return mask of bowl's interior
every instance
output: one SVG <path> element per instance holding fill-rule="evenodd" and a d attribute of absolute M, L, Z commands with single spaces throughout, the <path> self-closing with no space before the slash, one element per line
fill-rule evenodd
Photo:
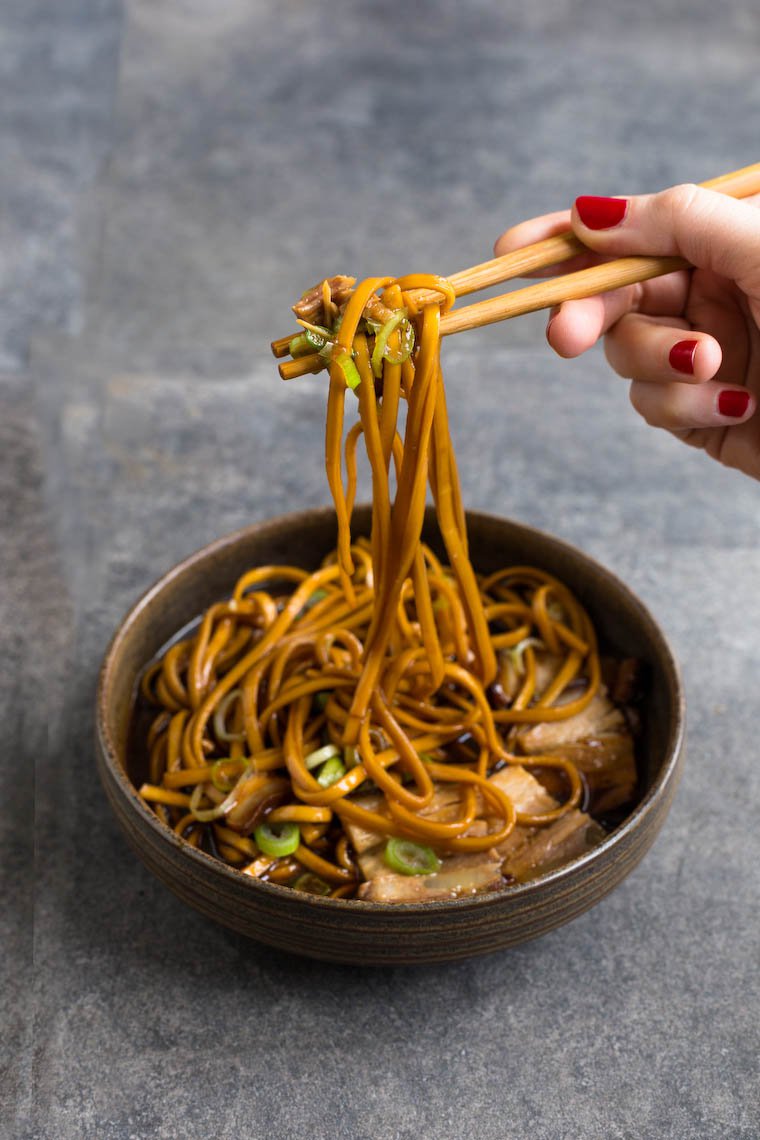
<path fill-rule="evenodd" d="M 313 569 L 335 544 L 336 526 L 333 511 L 321 508 L 270 521 L 222 539 L 194 555 L 171 571 L 143 597 L 118 630 L 104 666 L 98 711 L 99 725 L 111 762 L 115 759 L 120 779 L 128 779 L 127 764 L 129 731 L 136 682 L 141 670 L 172 637 L 210 605 L 229 594 L 240 574 L 254 565 L 290 563 Z M 644 663 L 647 689 L 638 744 L 642 798 L 647 799 L 675 759 L 682 726 L 681 696 L 677 669 L 663 635 L 643 604 L 612 574 L 575 549 L 554 538 L 517 523 L 471 512 L 467 517 L 471 561 L 478 571 L 489 572 L 511 564 L 530 564 L 549 570 L 569 587 L 588 610 L 600 635 L 602 648 L 622 656 L 635 656 Z M 434 513 L 429 509 L 423 535 L 441 557 L 445 555 L 436 527 Z M 371 520 L 368 507 L 354 511 L 354 534 L 367 534 Z"/>

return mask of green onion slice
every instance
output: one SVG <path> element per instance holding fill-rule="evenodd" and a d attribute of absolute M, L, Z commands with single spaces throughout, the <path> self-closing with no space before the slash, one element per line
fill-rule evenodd
<path fill-rule="evenodd" d="M 385 862 L 392 870 L 405 875 L 425 875 L 437 872 L 441 866 L 441 861 L 434 851 L 429 846 L 418 844 L 409 840 L 392 837 L 387 842 L 384 854 Z"/>
<path fill-rule="evenodd" d="M 407 320 L 402 323 L 401 330 L 401 343 L 400 350 L 395 354 L 388 348 L 385 353 L 385 359 L 392 364 L 398 364 L 402 363 L 408 359 L 412 352 L 414 347 L 414 328 L 410 322 Z"/>
<path fill-rule="evenodd" d="M 254 839 L 263 854 L 276 858 L 287 856 L 295 852 L 300 844 L 300 830 L 297 824 L 293 822 L 286 822 L 270 825 L 264 822 L 254 830 Z"/>
<path fill-rule="evenodd" d="M 199 805 L 203 796 L 203 784 L 199 783 L 194 788 L 190 798 L 189 809 L 194 818 L 200 822 L 211 822 L 224 816 L 235 805 L 235 793 L 234 788 L 222 803 L 208 809 L 201 809 Z"/>
<path fill-rule="evenodd" d="M 311 770 L 340 755 L 339 749 L 333 744 L 329 744 L 312 752 L 306 756 L 304 762 L 307 769 Z"/>
<path fill-rule="evenodd" d="M 324 762 L 317 775 L 317 782 L 321 787 L 326 788 L 331 786 L 343 777 L 346 773 L 346 768 L 339 758 L 336 756 Z"/>
<path fill-rule="evenodd" d="M 290 354 L 294 359 L 305 355 L 309 355 L 314 351 L 307 337 L 306 333 L 302 333 L 295 336 L 289 343 L 288 347 Z"/>
<path fill-rule="evenodd" d="M 312 872 L 306 872 L 293 882 L 293 889 L 314 895 L 325 896 L 330 895 L 331 887 L 327 883 Z"/>
<path fill-rule="evenodd" d="M 357 388 L 361 382 L 361 377 L 349 351 L 344 350 L 334 357 L 334 359 L 341 371 L 347 386 L 353 390 Z"/>
<path fill-rule="evenodd" d="M 220 791 L 225 793 L 230 792 L 238 781 L 240 773 L 240 762 L 227 759 L 219 759 L 213 763 L 212 767 L 211 780 L 215 788 Z M 229 773 L 230 766 L 236 769 L 233 775 Z"/>
<path fill-rule="evenodd" d="M 244 740 L 246 735 L 244 731 L 233 733 L 228 730 L 226 726 L 226 718 L 228 710 L 231 704 L 241 696 L 241 690 L 237 688 L 228 692 L 219 704 L 214 712 L 213 721 L 214 729 L 217 740 L 227 742 L 238 740 Z"/>
<path fill-rule="evenodd" d="M 523 655 L 526 649 L 530 647 L 539 648 L 545 648 L 544 642 L 540 639 L 533 637 L 529 637 L 523 639 L 514 646 L 506 650 L 507 655 L 516 673 L 520 676 L 525 672 L 525 667 L 523 659 Z"/>
<path fill-rule="evenodd" d="M 319 351 L 325 348 L 329 341 L 327 335 L 323 336 L 311 330 L 306 330 L 304 336 L 309 346 L 311 351 Z"/>
<path fill-rule="evenodd" d="M 406 318 L 406 313 L 405 309 L 399 309 L 382 325 L 377 333 L 371 359 L 372 371 L 377 379 L 382 375 L 382 364 L 390 335 Z"/>
<path fill-rule="evenodd" d="M 331 694 L 329 691 L 323 691 L 315 693 L 314 702 L 319 711 L 324 711 L 330 698 Z"/>

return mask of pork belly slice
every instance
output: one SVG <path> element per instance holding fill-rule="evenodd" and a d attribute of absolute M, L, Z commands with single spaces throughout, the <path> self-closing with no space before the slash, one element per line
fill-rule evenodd
<path fill-rule="evenodd" d="M 323 280 L 307 290 L 297 302 L 291 308 L 297 317 L 319 324 L 323 322 L 325 317 L 322 294 Z M 352 277 L 337 275 L 327 279 L 332 302 L 340 308 L 349 297 L 356 279 Z"/>
<path fill-rule="evenodd" d="M 584 776 L 590 795 L 590 807 L 596 814 L 610 811 L 631 801 L 635 795 L 637 777 L 632 735 L 623 714 L 601 690 L 594 697 L 585 710 L 565 720 L 546 722 L 522 729 L 516 734 L 520 749 L 527 754 L 550 753 L 561 756 L 572 761 Z"/>
<path fill-rule="evenodd" d="M 524 882 L 589 850 L 603 837 L 604 832 L 586 813 L 574 810 L 550 824 L 532 827 L 518 824 L 503 845 L 480 852 L 441 855 L 441 870 L 431 875 L 407 876 L 392 871 L 384 861 L 385 838 L 349 822 L 345 825 L 365 881 L 359 889 L 358 897 L 373 901 L 396 903 L 462 897 L 503 887 L 505 875 L 515 882 Z M 517 810 L 532 813 L 548 812 L 557 806 L 557 802 L 523 766 L 509 765 L 489 778 L 512 799 Z M 460 812 L 459 791 L 452 785 L 438 790 L 422 815 L 453 820 Z M 358 805 L 384 814 L 382 796 L 374 795 L 355 799 Z M 478 820 L 467 835 L 481 835 L 494 828 L 495 821 Z"/>
<path fill-rule="evenodd" d="M 572 809 L 551 823 L 534 826 L 518 824 L 497 850 L 503 862 L 501 871 L 505 877 L 519 883 L 528 881 L 547 871 L 562 865 L 592 849 L 604 838 L 605 832 L 588 814 L 576 809 Z M 513 801 L 518 811 L 535 813 L 551 811 L 558 803 L 531 773 L 520 766 L 509 766 L 492 775 L 489 779 L 502 789 Z"/>
<path fill-rule="evenodd" d="M 387 838 L 346 820 L 345 828 L 355 852 L 360 869 L 366 881 L 359 889 L 358 897 L 371 901 L 388 902 L 410 902 L 461 897 L 488 890 L 499 889 L 503 884 L 501 872 L 501 858 L 493 848 L 483 852 L 441 855 L 441 870 L 429 875 L 407 876 L 394 871 L 385 863 L 384 852 Z M 431 803 L 419 814 L 447 820 L 454 819 L 461 813 L 460 798 L 457 786 L 443 786 L 435 793 Z M 358 805 L 385 816 L 383 796 L 373 795 L 355 799 Z M 484 835 L 488 827 L 484 820 L 478 820 L 466 833 L 471 836 Z"/>
<path fill-rule="evenodd" d="M 501 869 L 501 857 L 494 848 L 481 852 L 442 855 L 440 870 L 431 874 L 410 876 L 396 873 L 386 865 L 383 854 L 385 842 L 358 857 L 360 867 L 367 881 L 359 888 L 358 897 L 371 901 L 390 903 L 428 901 L 464 897 L 490 890 L 497 890 L 504 885 Z M 469 835 L 485 834 L 486 824 L 481 821 L 470 829 Z"/>
<path fill-rule="evenodd" d="M 614 705 L 605 692 L 601 691 L 596 693 L 587 707 L 580 712 L 563 720 L 547 721 L 527 726 L 517 732 L 517 740 L 523 752 L 530 754 L 552 751 L 558 745 L 578 741 L 608 733 L 624 734 L 627 730 L 626 721 L 621 711 Z"/>
<path fill-rule="evenodd" d="M 505 877 L 518 883 L 528 882 L 549 871 L 560 867 L 597 846 L 605 836 L 604 829 L 586 813 L 572 808 L 550 824 L 532 827 L 518 825 L 497 849 L 502 860 L 502 872 Z"/>
<path fill-rule="evenodd" d="M 630 734 L 609 733 L 579 741 L 560 745 L 552 751 L 574 763 L 583 776 L 589 793 L 589 808 L 596 815 L 602 815 L 632 802 L 636 797 L 637 777 L 633 741 Z"/>
<path fill-rule="evenodd" d="M 540 697 L 554 679 L 559 671 L 565 660 L 564 656 L 555 655 L 537 648 L 534 652 L 536 676 L 535 690 L 536 696 Z M 501 675 L 501 687 L 507 698 L 511 701 L 516 697 L 524 682 L 524 673 L 518 673 L 507 653 L 505 660 L 505 667 Z"/>

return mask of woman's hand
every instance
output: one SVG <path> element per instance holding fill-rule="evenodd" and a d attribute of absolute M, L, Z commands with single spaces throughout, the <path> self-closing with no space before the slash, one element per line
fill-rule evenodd
<path fill-rule="evenodd" d="M 683 185 L 652 195 L 627 198 L 580 197 L 571 210 L 530 220 L 505 232 L 494 245 L 498 256 L 570 228 L 592 251 L 543 272 L 554 275 L 630 254 L 681 255 L 695 267 L 588 299 L 566 302 L 551 315 L 546 332 L 550 344 L 562 357 L 577 357 L 603 335 L 608 361 L 621 376 L 631 379 L 630 402 L 649 424 L 664 428 L 723 463 L 760 479 L 760 284 L 760 198 L 738 201 L 694 185 Z"/>

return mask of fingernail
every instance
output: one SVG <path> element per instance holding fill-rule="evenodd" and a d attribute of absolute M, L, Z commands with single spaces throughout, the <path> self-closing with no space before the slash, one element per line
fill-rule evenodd
<path fill-rule="evenodd" d="M 693 374 L 694 370 L 694 358 L 699 341 L 695 340 L 685 340 L 675 343 L 669 352 L 669 362 L 672 368 L 677 371 L 684 374 Z"/>
<path fill-rule="evenodd" d="M 616 198 L 592 196 L 582 196 L 575 199 L 575 204 L 577 212 L 583 224 L 593 230 L 601 230 L 615 227 L 622 222 L 627 212 L 628 202 L 627 198 Z"/>
<path fill-rule="evenodd" d="M 726 389 L 719 394 L 718 401 L 718 410 L 720 415 L 732 418 L 741 418 L 745 413 L 749 404 L 750 396 L 749 392 L 735 389 Z"/>
<path fill-rule="evenodd" d="M 545 333 L 548 342 L 550 335 L 550 331 L 555 319 L 559 312 L 559 306 L 555 306 L 550 310 L 549 319 L 547 323 Z"/>

